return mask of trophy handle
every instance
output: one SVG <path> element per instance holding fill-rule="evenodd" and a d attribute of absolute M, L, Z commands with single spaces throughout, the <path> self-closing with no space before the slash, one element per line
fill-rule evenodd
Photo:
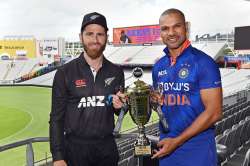
<path fill-rule="evenodd" d="M 163 91 L 163 87 L 159 86 L 161 87 L 159 87 L 155 90 L 154 90 L 153 86 L 152 89 L 153 93 L 155 91 L 158 91 L 155 93 L 159 93 L 160 97 L 160 100 L 162 100 L 159 104 L 157 100 L 157 102 L 151 102 L 151 105 L 152 109 L 156 111 L 158 115 L 161 126 L 162 124 L 163 132 L 166 133 L 169 131 L 169 127 L 166 119 L 163 113 L 161 108 L 164 98 Z"/>
<path fill-rule="evenodd" d="M 160 122 L 163 128 L 163 132 L 167 133 L 169 130 L 168 124 L 166 119 L 162 111 L 161 106 L 157 106 L 157 110 L 156 110 L 159 117 Z"/>
<path fill-rule="evenodd" d="M 121 109 L 120 113 L 117 120 L 115 127 L 113 131 L 113 135 L 116 137 L 120 136 L 119 135 L 119 134 L 123 120 L 126 113 L 128 109 L 128 108 L 127 104 L 124 103 L 122 108 Z"/>
<path fill-rule="evenodd" d="M 128 106 L 126 102 L 124 102 L 118 117 L 115 127 L 113 131 L 113 134 L 115 137 L 119 137 L 120 133 L 121 127 L 124 117 L 128 110 Z M 123 94 L 124 92 L 124 88 L 121 86 L 119 86 L 118 90 L 122 92 Z"/>

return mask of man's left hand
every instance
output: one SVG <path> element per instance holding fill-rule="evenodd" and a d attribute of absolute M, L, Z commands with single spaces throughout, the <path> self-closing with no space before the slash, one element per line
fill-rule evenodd
<path fill-rule="evenodd" d="M 157 158 L 164 157 L 162 156 L 168 155 L 174 151 L 179 145 L 179 142 L 177 138 L 166 138 L 162 140 L 157 144 L 157 145 L 160 150 L 154 150 L 155 154 L 151 157 L 152 159 Z"/>

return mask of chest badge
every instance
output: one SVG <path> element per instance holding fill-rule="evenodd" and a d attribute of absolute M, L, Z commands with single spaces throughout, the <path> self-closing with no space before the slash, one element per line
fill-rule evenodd
<path fill-rule="evenodd" d="M 179 78 L 185 79 L 187 76 L 188 78 L 189 72 L 187 68 L 182 68 L 179 72 L 178 74 Z"/>
<path fill-rule="evenodd" d="M 86 85 L 86 80 L 84 79 L 77 79 L 79 80 L 75 80 L 75 85 L 77 88 L 81 87 L 85 87 Z"/>
<path fill-rule="evenodd" d="M 105 87 L 110 86 L 113 81 L 115 80 L 115 77 L 109 77 L 111 78 L 107 78 L 103 81 L 105 82 Z"/>

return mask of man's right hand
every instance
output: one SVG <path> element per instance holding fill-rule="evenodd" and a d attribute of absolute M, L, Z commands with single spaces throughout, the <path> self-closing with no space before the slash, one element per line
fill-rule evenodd
<path fill-rule="evenodd" d="M 53 164 L 53 166 L 67 166 L 66 162 L 63 160 L 57 160 L 59 161 L 54 161 Z"/>
<path fill-rule="evenodd" d="M 114 95 L 112 95 L 113 99 L 112 101 L 113 103 L 113 107 L 116 109 L 121 109 L 125 102 L 126 102 L 126 99 L 125 96 L 126 98 L 125 94 L 120 91 L 119 91 Z"/>

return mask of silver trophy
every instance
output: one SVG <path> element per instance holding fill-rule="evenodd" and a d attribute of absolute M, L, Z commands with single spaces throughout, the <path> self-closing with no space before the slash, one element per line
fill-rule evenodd
<path fill-rule="evenodd" d="M 146 137 L 145 132 L 145 126 L 144 126 L 149 120 L 151 115 L 150 100 L 151 86 L 140 80 L 138 79 L 142 76 L 143 72 L 142 69 L 137 67 L 133 71 L 133 76 L 137 78 L 138 80 L 136 81 L 131 85 L 125 89 L 125 93 L 127 97 L 127 103 L 129 112 L 132 119 L 135 124 L 137 125 L 139 132 L 138 136 L 134 144 L 135 156 L 148 156 L 152 154 L 151 144 L 148 138 Z"/>

